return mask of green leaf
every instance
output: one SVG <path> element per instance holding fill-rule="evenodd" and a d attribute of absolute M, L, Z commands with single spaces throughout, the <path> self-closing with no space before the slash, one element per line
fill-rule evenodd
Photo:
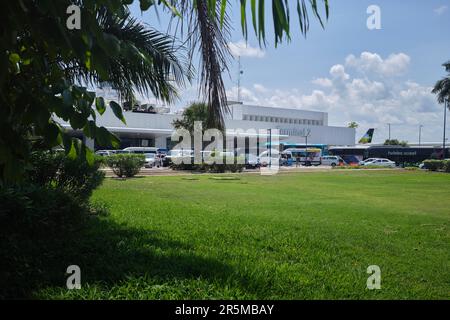
<path fill-rule="evenodd" d="M 97 110 L 102 116 L 106 109 L 104 98 L 102 97 L 97 97 L 95 100 L 95 105 Z"/>
<path fill-rule="evenodd" d="M 246 18 L 246 0 L 240 0 L 241 16 L 241 26 L 244 38 L 246 39 L 248 38 L 248 34 Z"/>
<path fill-rule="evenodd" d="M 70 124 L 71 126 L 74 130 L 83 128 L 85 126 L 87 119 L 84 115 L 78 112 L 75 112 L 71 115 L 70 120 Z"/>
<path fill-rule="evenodd" d="M 20 57 L 19 55 L 15 53 L 11 53 L 9 56 L 9 59 L 11 63 L 16 64 L 20 61 Z"/>
<path fill-rule="evenodd" d="M 224 23 L 226 10 L 227 2 L 227 0 L 222 0 L 221 5 L 220 23 L 221 28 L 222 28 Z"/>
<path fill-rule="evenodd" d="M 114 113 L 117 118 L 121 120 L 125 125 L 126 123 L 126 121 L 123 115 L 122 108 L 119 104 L 113 101 L 111 101 L 110 104 L 109 104 Z"/>
<path fill-rule="evenodd" d="M 154 1 L 152 0 L 140 0 L 140 9 L 143 11 L 145 11 L 149 9 L 149 7 L 153 5 L 154 3 Z"/>

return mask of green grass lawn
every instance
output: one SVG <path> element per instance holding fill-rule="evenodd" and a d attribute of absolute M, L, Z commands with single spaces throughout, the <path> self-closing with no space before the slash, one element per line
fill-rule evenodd
<path fill-rule="evenodd" d="M 126 181 L 107 179 L 104 184 L 93 196 L 93 202 L 108 204 L 110 216 L 92 220 L 89 229 L 64 263 L 80 265 L 82 273 L 82 290 L 67 291 L 64 281 L 60 287 L 43 288 L 34 294 L 40 298 L 175 299 L 450 299 L 450 175 L 419 172 L 380 171 L 374 172 L 341 172 L 305 173 L 273 176 L 241 175 L 238 180 L 219 180 L 207 175 L 188 177 L 151 177 L 131 179 Z M 382 290 L 368 290 L 366 286 L 368 265 L 379 265 L 382 273 Z"/>

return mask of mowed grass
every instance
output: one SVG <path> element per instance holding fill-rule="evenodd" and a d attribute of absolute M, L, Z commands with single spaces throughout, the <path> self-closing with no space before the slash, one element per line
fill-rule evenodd
<path fill-rule="evenodd" d="M 43 288 L 34 295 L 39 298 L 128 299 L 450 299 L 450 175 L 420 172 L 377 171 L 335 172 L 305 173 L 272 176 L 240 175 L 238 179 L 219 179 L 206 175 L 190 177 L 151 177 L 131 179 L 125 181 L 110 179 L 94 194 L 93 201 L 108 204 L 111 216 L 92 220 L 92 225 L 75 248 L 67 263 L 78 264 L 82 272 L 82 289 L 69 291 L 65 287 L 63 270 L 61 287 Z M 381 269 L 381 290 L 367 290 L 366 285 L 369 265 L 378 265 Z"/>

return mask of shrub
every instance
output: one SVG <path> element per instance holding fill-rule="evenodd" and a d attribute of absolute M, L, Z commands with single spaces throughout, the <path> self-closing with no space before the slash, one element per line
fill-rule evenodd
<path fill-rule="evenodd" d="M 113 171 L 118 177 L 132 177 L 136 175 L 141 169 L 145 163 L 145 156 L 141 154 L 118 154 L 114 155 L 108 156 L 105 159 L 106 163 Z"/>
<path fill-rule="evenodd" d="M 450 160 L 445 160 L 444 162 L 443 169 L 445 172 L 450 173 Z"/>
<path fill-rule="evenodd" d="M 104 173 L 99 170 L 101 163 L 100 157 L 95 157 L 92 165 L 88 164 L 86 160 L 80 157 L 72 159 L 61 152 L 37 151 L 32 153 L 31 158 L 31 166 L 27 171 L 29 181 L 33 184 L 40 186 L 56 188 L 62 190 L 80 200 L 85 201 L 90 197 L 94 189 L 101 185 L 104 179 Z"/>
<path fill-rule="evenodd" d="M 438 160 L 425 160 L 424 163 L 424 168 L 431 171 L 436 171 L 444 169 L 444 162 L 446 161 Z"/>

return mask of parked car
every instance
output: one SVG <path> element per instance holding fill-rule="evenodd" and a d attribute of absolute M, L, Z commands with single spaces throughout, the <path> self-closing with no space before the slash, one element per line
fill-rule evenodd
<path fill-rule="evenodd" d="M 359 162 L 359 165 L 364 165 L 366 163 L 374 161 L 378 159 L 379 158 L 369 158 L 364 160 L 363 160 Z"/>
<path fill-rule="evenodd" d="M 260 165 L 260 159 L 255 155 L 250 153 L 246 155 L 246 168 L 255 169 L 259 167 Z"/>
<path fill-rule="evenodd" d="M 396 167 L 396 163 L 388 159 L 387 159 L 379 158 L 381 159 L 376 159 L 372 161 L 368 162 L 366 162 L 362 165 L 366 166 L 370 166 L 385 167 L 395 168 Z"/>
<path fill-rule="evenodd" d="M 185 149 L 181 150 L 177 150 L 173 149 L 175 150 L 170 150 L 164 158 L 164 165 L 171 165 L 172 163 L 181 164 L 182 162 L 187 163 L 193 163 L 194 155 L 194 151 L 192 150 L 187 150 Z"/>
<path fill-rule="evenodd" d="M 157 160 L 156 158 L 156 154 L 154 153 L 145 153 L 145 162 L 144 167 L 147 168 L 151 168 L 155 166 Z"/>
<path fill-rule="evenodd" d="M 271 149 L 269 152 L 269 150 L 262 152 L 259 156 L 259 162 L 262 167 L 270 166 L 269 165 L 269 164 L 277 166 L 279 166 L 280 162 L 280 153 L 279 151 L 275 149 Z"/>
<path fill-rule="evenodd" d="M 331 166 L 333 167 L 338 166 L 342 163 L 344 163 L 344 160 L 339 156 L 323 156 L 321 159 L 321 164 L 324 165 Z"/>
<path fill-rule="evenodd" d="M 114 153 L 117 154 L 129 154 L 132 152 L 125 150 L 118 150 Z"/>
<path fill-rule="evenodd" d="M 156 154 L 158 153 L 158 148 L 152 147 L 128 147 L 122 150 L 130 153 L 139 154 L 153 153 Z"/>
<path fill-rule="evenodd" d="M 116 153 L 116 150 L 99 150 L 95 152 L 96 155 L 103 156 L 108 156 L 112 155 Z"/>

